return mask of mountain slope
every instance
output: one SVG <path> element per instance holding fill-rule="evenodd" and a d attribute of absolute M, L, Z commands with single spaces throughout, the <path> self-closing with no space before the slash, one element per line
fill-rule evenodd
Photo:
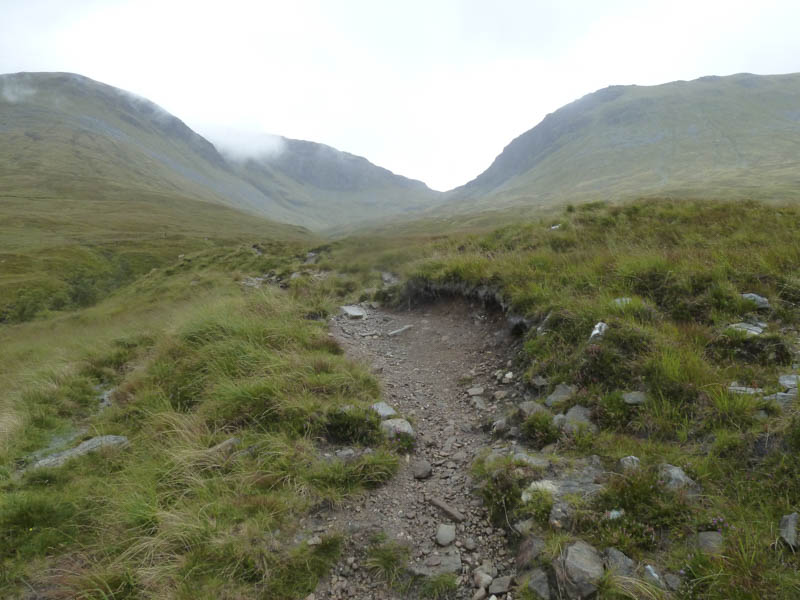
<path fill-rule="evenodd" d="M 475 209 L 522 205 L 540 206 L 566 201 L 599 200 L 658 194 L 788 197 L 795 194 L 800 177 L 800 74 L 765 76 L 741 74 L 727 77 L 706 77 L 690 82 L 681 81 L 655 86 L 614 86 L 594 92 L 548 115 L 541 123 L 512 141 L 485 172 L 469 183 L 450 192 L 448 208 Z"/>
<path fill-rule="evenodd" d="M 225 205 L 275 220 L 317 228 L 403 212 L 410 207 L 427 206 L 437 195 L 422 184 L 399 177 L 364 160 L 318 144 L 286 140 L 282 154 L 263 161 L 240 164 L 223 157 L 214 146 L 175 117 L 145 99 L 77 75 L 61 73 L 24 73 L 0 76 L 0 196 L 82 196 L 95 193 L 109 199 L 134 191 L 187 198 Z"/>

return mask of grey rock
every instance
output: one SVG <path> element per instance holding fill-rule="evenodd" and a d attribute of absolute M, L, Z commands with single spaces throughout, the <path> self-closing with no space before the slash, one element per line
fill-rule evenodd
<path fill-rule="evenodd" d="M 381 424 L 381 428 L 389 439 L 394 439 L 400 436 L 408 436 L 415 439 L 415 433 L 410 423 L 404 419 L 389 419 L 383 421 Z"/>
<path fill-rule="evenodd" d="M 798 388 L 798 382 L 800 382 L 800 376 L 793 374 L 787 374 L 779 376 L 779 385 L 781 386 L 786 390 L 794 389 L 797 390 Z"/>
<path fill-rule="evenodd" d="M 398 329 L 392 331 L 388 333 L 389 338 L 390 337 L 394 337 L 403 333 L 413 328 L 413 325 L 406 325 Z"/>
<path fill-rule="evenodd" d="M 491 584 L 493 577 L 479 568 L 474 571 L 473 576 L 473 582 L 475 587 L 479 589 L 487 589 Z"/>
<path fill-rule="evenodd" d="M 640 459 L 637 457 L 632 455 L 621 458 L 618 463 L 619 469 L 623 472 L 627 472 L 636 471 L 640 466 Z"/>
<path fill-rule="evenodd" d="M 473 595 L 471 599 L 472 600 L 485 600 L 487 597 L 487 593 L 485 588 L 478 588 Z"/>
<path fill-rule="evenodd" d="M 208 449 L 208 454 L 229 455 L 232 451 L 240 442 L 239 438 L 235 437 L 231 437 Z"/>
<path fill-rule="evenodd" d="M 604 563 L 607 570 L 615 572 L 616 574 L 628 577 L 632 576 L 636 567 L 636 563 L 630 558 L 616 548 L 610 547 L 605 550 L 603 554 Z"/>
<path fill-rule="evenodd" d="M 452 544 L 456 536 L 456 529 L 454 524 L 440 524 L 438 527 L 436 537 L 436 543 L 440 546 L 444 547 Z"/>
<path fill-rule="evenodd" d="M 474 538 L 470 537 L 464 542 L 464 547 L 469 551 L 473 551 L 477 549 L 477 544 Z"/>
<path fill-rule="evenodd" d="M 381 419 L 384 420 L 394 417 L 398 414 L 395 409 L 385 402 L 381 401 L 371 405 L 371 409 L 378 414 Z"/>
<path fill-rule="evenodd" d="M 512 576 L 502 576 L 504 577 L 499 577 L 493 580 L 488 590 L 488 594 L 503 594 L 507 593 L 510 589 L 513 578 Z"/>
<path fill-rule="evenodd" d="M 446 553 L 433 557 L 428 557 L 422 564 L 418 563 L 412 564 L 409 568 L 412 574 L 420 576 L 433 577 L 447 573 L 460 574 L 462 569 L 462 563 L 460 554 L 457 550 L 453 549 Z"/>
<path fill-rule="evenodd" d="M 508 395 L 507 391 L 498 390 L 493 393 L 493 397 L 495 401 L 501 401 L 505 399 Z"/>
<path fill-rule="evenodd" d="M 779 527 L 780 536 L 791 548 L 798 548 L 798 541 L 797 528 L 799 516 L 797 512 L 795 512 L 788 515 L 784 515 L 781 519 Z"/>
<path fill-rule="evenodd" d="M 432 472 L 432 468 L 431 463 L 426 460 L 423 459 L 415 461 L 412 465 L 412 473 L 414 478 L 418 480 L 422 480 L 426 479 L 431 476 Z"/>
<path fill-rule="evenodd" d="M 346 305 L 340 307 L 341 312 L 346 316 L 351 319 L 364 319 L 366 316 L 366 311 L 362 308 L 358 306 L 352 305 Z"/>
<path fill-rule="evenodd" d="M 563 502 L 555 502 L 552 507 L 550 512 L 548 521 L 550 526 L 555 530 L 560 531 L 565 530 L 567 531 L 571 529 L 575 513 L 574 509 L 569 503 Z"/>
<path fill-rule="evenodd" d="M 551 600 L 551 596 L 550 587 L 547 574 L 542 568 L 537 568 L 530 573 L 530 575 L 527 586 L 529 590 L 535 594 L 541 600 Z"/>
<path fill-rule="evenodd" d="M 505 417 L 501 417 L 494 422 L 492 426 L 492 433 L 495 435 L 501 435 L 509 431 L 509 426 L 508 421 Z"/>
<path fill-rule="evenodd" d="M 679 467 L 665 463 L 660 466 L 659 471 L 660 478 L 664 480 L 664 484 L 668 489 L 676 491 L 682 489 L 686 489 L 690 490 L 695 488 L 697 484 Z"/>
<path fill-rule="evenodd" d="M 623 400 L 626 404 L 631 405 L 640 405 L 646 403 L 646 393 L 639 391 L 631 391 L 623 394 Z"/>
<path fill-rule="evenodd" d="M 744 293 L 740 295 L 745 299 L 754 302 L 758 310 L 770 309 L 771 307 L 768 299 L 764 297 L 754 293 Z"/>
<path fill-rule="evenodd" d="M 581 599 L 592 597 L 597 592 L 597 585 L 604 572 L 603 561 L 595 548 L 585 542 L 579 540 L 568 547 L 564 553 L 563 560 L 562 582 L 567 590 L 569 597 Z"/>
<path fill-rule="evenodd" d="M 68 461 L 74 458 L 98 451 L 104 448 L 117 447 L 125 448 L 130 444 L 126 436 L 106 435 L 86 440 L 74 448 L 62 451 L 43 458 L 34 463 L 30 468 L 35 469 L 45 467 L 60 467 Z"/>
<path fill-rule="evenodd" d="M 536 524 L 533 519 L 529 518 L 521 521 L 517 521 L 512 525 L 512 529 L 518 534 L 523 537 L 528 535 L 534 528 Z"/>
<path fill-rule="evenodd" d="M 566 415 L 562 414 L 558 414 L 553 417 L 552 422 L 555 427 L 560 430 L 563 430 L 566 424 L 567 420 Z"/>
<path fill-rule="evenodd" d="M 505 385 L 507 385 L 513 382 L 514 378 L 514 376 L 513 372 L 509 371 L 510 372 L 507 372 L 503 375 L 501 383 Z"/>
<path fill-rule="evenodd" d="M 781 406 L 784 409 L 788 408 L 797 398 L 797 389 L 793 389 L 788 392 L 780 392 L 772 395 L 764 396 L 763 400 L 775 402 Z"/>
<path fill-rule="evenodd" d="M 597 432 L 597 426 L 590 421 L 591 412 L 589 408 L 579 405 L 575 405 L 566 414 L 566 422 L 563 429 L 568 433 L 576 432 L 582 427 L 583 427 L 592 432 Z"/>
<path fill-rule="evenodd" d="M 742 322 L 730 325 L 729 328 L 735 330 L 744 332 L 747 336 L 752 337 L 760 335 L 764 332 L 766 326 L 763 327 L 759 324 L 754 324 Z"/>
<path fill-rule="evenodd" d="M 335 452 L 336 457 L 343 459 L 349 459 L 354 457 L 356 453 L 354 449 L 350 448 L 346 448 L 344 449 L 340 449 Z"/>
<path fill-rule="evenodd" d="M 472 387 L 467 390 L 467 394 L 470 396 L 482 396 L 484 393 L 484 388 L 480 386 L 475 386 L 473 387 Z"/>
<path fill-rule="evenodd" d="M 608 329 L 608 325 L 603 322 L 598 322 L 594 327 L 590 335 L 589 340 L 598 339 L 602 337 Z"/>
<path fill-rule="evenodd" d="M 546 398 L 545 403 L 546 407 L 551 407 L 555 404 L 567 400 L 575 394 L 576 390 L 575 386 L 567 385 L 562 383 L 557 385 L 553 392 Z"/>
<path fill-rule="evenodd" d="M 722 551 L 724 544 L 724 539 L 721 533 L 717 531 L 705 531 L 697 534 L 696 542 L 699 549 L 709 554 L 718 554 Z"/>
<path fill-rule="evenodd" d="M 471 400 L 473 407 L 477 410 L 487 410 L 487 406 L 485 400 L 482 396 L 472 396 Z"/>
<path fill-rule="evenodd" d="M 513 457 L 515 461 L 521 462 L 536 468 L 545 468 L 549 467 L 551 460 L 545 457 L 532 455 L 525 452 L 517 452 Z"/>
<path fill-rule="evenodd" d="M 764 390 L 760 388 L 753 388 L 744 386 L 740 386 L 735 383 L 730 384 L 728 388 L 728 392 L 732 394 L 743 395 L 756 395 L 763 394 Z"/>
<path fill-rule="evenodd" d="M 518 548 L 515 560 L 517 571 L 521 572 L 534 565 L 536 560 L 545 549 L 546 543 L 544 539 L 536 535 L 528 535 L 521 543 Z"/>
<path fill-rule="evenodd" d="M 432 496 L 429 500 L 430 504 L 438 508 L 446 515 L 455 522 L 459 523 L 465 521 L 465 516 L 460 511 L 446 503 L 444 500 Z"/>
<path fill-rule="evenodd" d="M 549 384 L 548 379 L 542 376 L 538 375 L 531 380 L 531 385 L 537 388 L 546 388 Z"/>
<path fill-rule="evenodd" d="M 682 581 L 681 577 L 675 574 L 671 573 L 666 573 L 663 575 L 663 579 L 668 589 L 672 591 L 678 591 L 682 585 Z"/>
<path fill-rule="evenodd" d="M 520 412 L 523 418 L 527 418 L 534 414 L 538 412 L 548 412 L 546 408 L 542 405 L 536 402 L 532 401 L 525 401 L 520 404 L 519 407 Z"/>
<path fill-rule="evenodd" d="M 647 582 L 663 589 L 666 588 L 666 584 L 657 570 L 651 565 L 644 565 L 643 579 Z"/>

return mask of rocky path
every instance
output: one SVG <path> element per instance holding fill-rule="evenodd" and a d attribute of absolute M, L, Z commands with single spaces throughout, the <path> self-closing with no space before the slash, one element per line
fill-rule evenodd
<path fill-rule="evenodd" d="M 362 319 L 340 315 L 331 322 L 331 333 L 351 357 L 370 365 L 382 382 L 384 400 L 413 424 L 417 438 L 416 450 L 404 457 L 398 474 L 386 486 L 366 494 L 331 513 L 312 516 L 306 528 L 317 534 L 337 531 L 343 533 L 347 544 L 342 560 L 312 596 L 316 599 L 391 599 L 408 597 L 405 593 L 389 587 L 366 568 L 366 549 L 377 533 L 404 544 L 411 549 L 409 565 L 413 572 L 426 575 L 452 573 L 459 578 L 458 598 L 472 598 L 475 592 L 471 574 L 482 563 L 495 579 L 486 594 L 505 597 L 514 562 L 507 549 L 505 532 L 490 525 L 480 499 L 475 495 L 469 469 L 475 456 L 492 443 L 490 436 L 482 432 L 480 424 L 500 409 L 496 397 L 520 395 L 511 376 L 498 383 L 493 374 L 499 369 L 508 372 L 515 344 L 501 315 L 487 314 L 483 309 L 460 302 L 446 302 L 408 313 L 366 308 Z"/>

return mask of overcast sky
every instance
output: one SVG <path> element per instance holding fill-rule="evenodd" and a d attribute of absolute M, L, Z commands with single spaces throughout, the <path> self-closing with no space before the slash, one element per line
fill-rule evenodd
<path fill-rule="evenodd" d="M 71 71 L 135 92 L 156 102 L 217 143 L 251 148 L 261 132 L 317 141 L 363 156 L 395 172 L 424 181 L 437 190 L 461 185 L 485 169 L 510 140 L 537 124 L 548 113 L 585 94 L 610 84 L 653 84 L 711 74 L 800 72 L 800 1 L 675 0 L 660 2 L 616 0 L 543 1 L 529 0 L 265 0 L 261 1 L 145 0 L 0 0 L 0 73 L 23 71 Z"/>

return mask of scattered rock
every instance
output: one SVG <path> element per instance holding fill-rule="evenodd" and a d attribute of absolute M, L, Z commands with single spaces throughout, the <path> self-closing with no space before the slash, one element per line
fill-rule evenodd
<path fill-rule="evenodd" d="M 508 395 L 508 391 L 499 390 L 494 392 L 493 397 L 495 401 L 500 401 L 504 400 Z"/>
<path fill-rule="evenodd" d="M 429 499 L 430 503 L 446 514 L 449 518 L 458 523 L 465 521 L 465 516 L 459 511 L 442 500 L 435 497 Z"/>
<path fill-rule="evenodd" d="M 352 305 L 346 305 L 340 307 L 341 312 L 346 316 L 351 319 L 364 319 L 366 316 L 366 311 L 362 308 L 358 306 Z"/>
<path fill-rule="evenodd" d="M 117 447 L 126 447 L 130 444 L 126 436 L 105 435 L 86 440 L 74 448 L 62 451 L 43 458 L 34 463 L 30 468 L 35 469 L 45 467 L 60 467 L 71 459 L 101 450 L 102 448 Z"/>
<path fill-rule="evenodd" d="M 548 522 L 551 527 L 556 530 L 569 530 L 571 529 L 575 512 L 573 507 L 569 503 L 563 502 L 555 502 L 551 509 Z"/>
<path fill-rule="evenodd" d="M 682 582 L 681 577 L 675 574 L 671 573 L 666 573 L 663 575 L 663 579 L 668 589 L 672 591 L 677 591 L 681 588 Z"/>
<path fill-rule="evenodd" d="M 394 337 L 407 331 L 413 328 L 413 325 L 406 325 L 398 329 L 392 331 L 388 333 L 389 338 L 390 337 Z"/>
<path fill-rule="evenodd" d="M 513 372 L 509 371 L 510 372 L 507 372 L 503 375 L 501 383 L 506 385 L 512 383 L 514 379 L 514 377 Z"/>
<path fill-rule="evenodd" d="M 515 560 L 517 571 L 521 572 L 534 565 L 536 560 L 545 549 L 546 543 L 544 539 L 536 535 L 528 535 L 519 546 Z"/>
<path fill-rule="evenodd" d="M 787 374 L 779 376 L 779 385 L 783 387 L 785 390 L 798 389 L 798 384 L 800 381 L 800 376 L 793 374 Z"/>
<path fill-rule="evenodd" d="M 722 534 L 717 531 L 706 531 L 697 533 L 696 542 L 699 549 L 708 554 L 713 554 L 715 555 L 721 553 L 724 545 L 724 540 Z"/>
<path fill-rule="evenodd" d="M 580 540 L 567 547 L 563 557 L 563 563 L 562 582 L 570 597 L 581 599 L 592 597 L 597 591 L 597 584 L 603 575 L 604 571 L 602 559 L 595 548 Z"/>
<path fill-rule="evenodd" d="M 449 524 L 439 524 L 436 536 L 436 542 L 439 546 L 446 547 L 454 542 L 456 535 L 455 525 Z"/>
<path fill-rule="evenodd" d="M 640 459 L 637 457 L 632 455 L 621 458 L 618 463 L 619 469 L 623 472 L 628 472 L 637 470 L 640 466 Z"/>
<path fill-rule="evenodd" d="M 473 406 L 476 410 L 480 410 L 482 411 L 487 410 L 487 406 L 485 400 L 482 396 L 472 396 L 471 401 Z"/>
<path fill-rule="evenodd" d="M 620 575 L 628 577 L 632 576 L 636 567 L 636 563 L 630 558 L 622 552 L 615 548 L 611 547 L 605 550 L 603 554 L 604 562 L 606 569 Z"/>
<path fill-rule="evenodd" d="M 793 549 L 798 547 L 798 541 L 797 528 L 799 516 L 797 512 L 795 512 L 788 515 L 784 515 L 781 519 L 779 527 L 780 537 Z"/>
<path fill-rule="evenodd" d="M 639 391 L 631 391 L 623 394 L 623 400 L 626 404 L 631 405 L 640 405 L 646 403 L 646 393 Z"/>
<path fill-rule="evenodd" d="M 573 385 L 558 384 L 552 393 L 546 398 L 545 403 L 546 407 L 551 407 L 555 404 L 567 400 L 575 394 L 576 389 Z"/>
<path fill-rule="evenodd" d="M 758 310 L 765 310 L 771 308 L 770 304 L 767 298 L 754 293 L 744 293 L 740 296 L 745 299 L 753 302 Z"/>
<path fill-rule="evenodd" d="M 594 327 L 590 335 L 589 339 L 590 341 L 597 338 L 601 338 L 604 335 L 608 328 L 607 324 L 603 322 L 598 322 Z"/>
<path fill-rule="evenodd" d="M 487 573 L 480 568 L 479 568 L 474 571 L 473 576 L 473 582 L 475 587 L 479 589 L 487 589 L 492 582 L 493 578 L 489 573 Z"/>
<path fill-rule="evenodd" d="M 474 538 L 470 537 L 464 542 L 464 546 L 466 550 L 471 551 L 473 551 L 477 549 L 477 544 Z"/>
<path fill-rule="evenodd" d="M 663 589 L 665 587 L 665 583 L 661 576 L 655 568 L 651 565 L 644 565 L 644 571 L 643 578 L 645 581 Z"/>
<path fill-rule="evenodd" d="M 504 576 L 496 578 L 492 581 L 488 591 L 489 594 L 503 594 L 507 593 L 510 589 L 513 578 L 512 576 Z"/>
<path fill-rule="evenodd" d="M 423 564 L 415 563 L 408 567 L 412 574 L 420 576 L 433 577 L 447 573 L 460 574 L 462 569 L 462 563 L 460 553 L 453 549 L 447 553 L 431 557 L 425 560 Z"/>
<path fill-rule="evenodd" d="M 597 433 L 597 427 L 590 421 L 591 412 L 589 408 L 579 405 L 574 405 L 566 414 L 566 421 L 563 429 L 568 433 L 572 433 L 577 432 L 582 426 L 594 433 Z"/>
<path fill-rule="evenodd" d="M 477 396 L 482 396 L 484 393 L 484 388 L 479 386 L 475 386 L 475 387 L 470 388 L 467 390 L 467 394 L 472 397 Z"/>
<path fill-rule="evenodd" d="M 728 328 L 744 332 L 747 336 L 752 337 L 757 336 L 762 334 L 766 328 L 766 324 L 762 323 L 755 324 L 743 322 L 731 324 Z"/>
<path fill-rule="evenodd" d="M 371 409 L 379 415 L 382 420 L 389 419 L 396 416 L 397 414 L 396 410 L 385 402 L 382 401 L 371 405 Z"/>
<path fill-rule="evenodd" d="M 522 417 L 526 419 L 535 413 L 540 412 L 548 412 L 546 408 L 542 405 L 536 402 L 532 401 L 525 401 L 520 404 L 519 407 Z"/>
<path fill-rule="evenodd" d="M 537 568 L 531 572 L 527 585 L 528 589 L 538 596 L 542 600 L 551 600 L 550 588 L 547 573 L 541 568 Z"/>
<path fill-rule="evenodd" d="M 501 417 L 494 422 L 491 429 L 493 435 L 499 436 L 505 434 L 509 429 L 509 425 L 508 421 L 505 417 Z"/>
<path fill-rule="evenodd" d="M 413 477 L 418 480 L 422 480 L 426 479 L 430 477 L 432 473 L 432 468 L 431 463 L 426 460 L 422 459 L 414 462 L 412 468 Z"/>
<path fill-rule="evenodd" d="M 691 490 L 695 488 L 697 484 L 679 467 L 664 463 L 659 467 L 659 477 L 664 480 L 664 483 L 667 488 L 675 491 L 683 489 L 687 489 Z"/>
<path fill-rule="evenodd" d="M 381 428 L 390 440 L 398 437 L 399 436 L 408 436 L 415 439 L 415 433 L 411 425 L 406 419 L 392 419 L 384 420 L 381 424 Z"/>

